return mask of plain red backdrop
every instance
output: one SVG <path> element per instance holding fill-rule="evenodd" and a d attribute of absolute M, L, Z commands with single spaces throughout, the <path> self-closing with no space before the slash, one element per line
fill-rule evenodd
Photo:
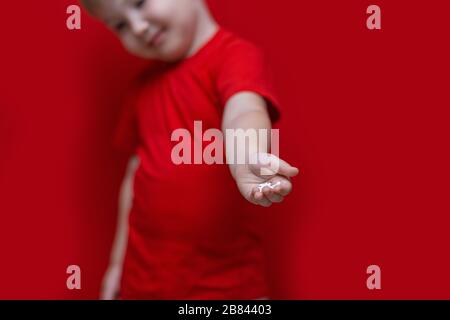
<path fill-rule="evenodd" d="M 301 168 L 302 174 L 295 179 L 294 192 L 282 205 L 272 208 L 267 244 L 269 271 L 274 298 L 295 299 L 450 298 L 449 217 L 450 139 L 449 116 L 449 46 L 448 1 L 386 1 L 210 0 L 211 7 L 218 20 L 226 27 L 263 47 L 275 72 L 276 86 L 286 111 L 281 122 L 281 156 Z M 116 199 L 125 159 L 111 148 L 111 140 L 125 86 L 144 62 L 128 55 L 110 33 L 83 13 L 82 31 L 71 31 L 66 28 L 66 7 L 77 1 L 30 1 L 8 1 L 2 4 L 0 23 L 2 37 L 0 107 L 0 299 L 47 299 L 96 299 L 108 257 L 116 221 Z M 382 31 L 370 31 L 365 27 L 366 7 L 376 3 L 382 8 Z M 366 267 L 372 264 L 380 265 L 382 272 L 382 290 L 372 292 L 366 288 Z M 80 265 L 82 272 L 82 290 L 69 291 L 66 287 L 66 267 L 71 264 Z"/>

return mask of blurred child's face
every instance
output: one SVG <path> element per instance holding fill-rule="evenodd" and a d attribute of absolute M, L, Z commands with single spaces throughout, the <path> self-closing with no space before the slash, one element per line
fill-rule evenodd
<path fill-rule="evenodd" d="M 104 22 L 117 34 L 126 49 L 131 53 L 143 58 L 156 59 L 166 61 L 174 61 L 179 60 L 188 54 L 194 40 L 198 16 L 198 4 L 196 0 L 96 0 L 96 6 L 93 13 Z"/>

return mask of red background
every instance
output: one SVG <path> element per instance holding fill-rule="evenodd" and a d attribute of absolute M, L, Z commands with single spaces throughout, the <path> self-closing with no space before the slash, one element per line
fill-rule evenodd
<path fill-rule="evenodd" d="M 295 179 L 294 192 L 283 204 L 273 209 L 267 243 L 273 298 L 297 299 L 398 298 L 450 298 L 449 217 L 449 115 L 449 46 L 448 1 L 386 1 L 210 0 L 212 9 L 221 24 L 265 48 L 275 73 L 276 83 L 284 108 L 289 111 L 281 121 L 281 156 L 301 168 L 302 174 Z M 126 54 L 116 39 L 98 23 L 83 14 L 82 31 L 68 31 L 65 24 L 67 6 L 77 2 L 68 0 L 38 1 L 3 2 L 0 21 L 2 44 L 0 52 L 1 74 L 0 111 L 0 298 L 95 299 L 107 261 L 116 221 L 116 200 L 125 159 L 113 151 L 110 143 L 125 85 L 144 62 Z M 382 8 L 382 31 L 370 31 L 365 27 L 366 7 L 376 3 Z M 71 264 L 80 265 L 82 272 L 82 290 L 69 291 L 66 287 L 66 267 Z M 382 272 L 382 290 L 369 291 L 366 287 L 366 267 L 378 263 Z"/>

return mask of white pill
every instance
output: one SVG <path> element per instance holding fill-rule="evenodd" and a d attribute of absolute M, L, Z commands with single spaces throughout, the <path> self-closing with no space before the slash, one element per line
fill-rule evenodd
<path fill-rule="evenodd" d="M 265 188 L 263 187 L 268 187 L 272 189 L 273 189 L 277 186 L 281 184 L 279 180 L 277 183 L 273 184 L 270 182 L 268 182 L 261 184 L 258 185 L 259 191 L 262 192 L 262 190 Z"/>

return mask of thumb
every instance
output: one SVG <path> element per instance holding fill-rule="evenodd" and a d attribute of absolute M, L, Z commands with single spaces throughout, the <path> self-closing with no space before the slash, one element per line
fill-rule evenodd
<path fill-rule="evenodd" d="M 288 177 L 293 177 L 299 174 L 299 169 L 290 165 L 290 164 L 283 160 L 278 158 L 279 160 L 279 165 L 278 174 Z"/>
<path fill-rule="evenodd" d="M 259 174 L 263 176 L 267 176 L 282 175 L 288 177 L 293 177 L 299 174 L 299 169 L 290 165 L 290 164 L 276 156 L 272 154 L 266 154 L 261 158 L 260 165 L 261 163 L 260 170 Z"/>

